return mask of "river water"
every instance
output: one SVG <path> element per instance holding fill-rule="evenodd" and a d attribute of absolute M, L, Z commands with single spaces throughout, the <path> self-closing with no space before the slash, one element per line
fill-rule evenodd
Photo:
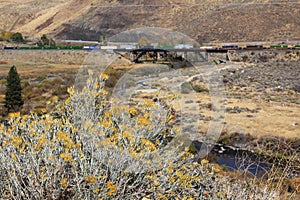
<path fill-rule="evenodd" d="M 222 166 L 225 166 L 228 171 L 239 171 L 248 172 L 248 173 L 253 175 L 259 177 L 263 176 L 267 174 L 270 168 L 267 164 L 259 159 L 259 157 L 250 152 L 240 151 L 232 151 L 226 152 L 226 149 L 223 153 L 215 152 L 212 153 L 215 154 L 217 158 L 217 163 Z"/>
<path fill-rule="evenodd" d="M 261 177 L 267 174 L 270 169 L 269 165 L 265 162 L 263 160 L 260 156 L 250 151 L 244 150 L 240 150 L 231 148 L 224 146 L 219 145 L 215 145 L 211 152 L 209 153 L 208 160 L 213 163 L 216 163 L 221 166 L 224 166 L 226 170 L 231 171 L 238 171 L 245 172 L 249 174 L 257 177 Z M 198 150 L 202 149 L 201 148 L 202 143 L 194 141 L 193 143 L 194 147 Z"/>

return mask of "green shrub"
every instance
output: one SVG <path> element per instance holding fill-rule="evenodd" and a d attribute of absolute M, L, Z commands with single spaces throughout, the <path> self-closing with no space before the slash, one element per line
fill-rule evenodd
<path fill-rule="evenodd" d="M 189 82 L 185 82 L 181 84 L 181 93 L 186 94 L 190 93 L 194 90 L 193 89 L 190 83 Z"/>
<path fill-rule="evenodd" d="M 245 62 L 248 60 L 248 56 L 247 55 L 243 55 L 245 56 L 242 56 L 242 61 Z"/>
<path fill-rule="evenodd" d="M 209 92 L 209 89 L 201 85 L 192 85 L 193 90 L 199 93 L 204 92 Z"/>

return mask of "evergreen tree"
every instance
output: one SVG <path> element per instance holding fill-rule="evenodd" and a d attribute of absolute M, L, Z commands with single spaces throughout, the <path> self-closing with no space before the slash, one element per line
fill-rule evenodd
<path fill-rule="evenodd" d="M 17 32 L 18 33 L 14 33 L 11 38 L 13 42 L 19 43 L 23 43 L 24 41 L 24 39 L 21 33 Z"/>
<path fill-rule="evenodd" d="M 42 45 L 46 46 L 50 45 L 50 41 L 45 34 L 41 36 L 41 39 Z"/>
<path fill-rule="evenodd" d="M 21 92 L 22 90 L 21 83 L 19 75 L 15 66 L 12 66 L 10 69 L 7 79 L 6 87 L 5 106 L 7 108 L 8 112 L 15 112 L 20 111 L 24 103 L 23 99 L 22 101 L 22 96 Z"/>

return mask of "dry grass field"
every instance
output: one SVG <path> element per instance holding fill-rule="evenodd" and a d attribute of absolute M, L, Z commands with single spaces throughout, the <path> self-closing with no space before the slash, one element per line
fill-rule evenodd
<path fill-rule="evenodd" d="M 250 98 L 238 99 L 231 98 L 227 98 L 226 108 L 231 108 L 231 109 L 231 111 L 235 111 L 232 108 L 243 108 L 245 111 L 238 112 L 226 112 L 225 118 L 224 131 L 231 134 L 236 133 L 241 133 L 250 134 L 256 137 L 267 136 L 274 136 L 290 138 L 300 138 L 300 127 L 299 123 L 300 115 L 300 105 L 294 104 L 284 104 L 273 102 L 266 102 L 254 100 Z M 210 104 L 210 98 L 209 94 L 200 94 L 199 97 L 202 103 Z M 204 121 L 200 121 L 200 132 L 205 133 L 208 128 L 209 124 Z M 210 116 L 212 111 L 208 107 L 203 107 L 200 109 L 204 116 Z M 254 110 L 258 110 L 257 111 L 253 113 Z M 248 111 L 244 109 L 249 109 Z"/>
<path fill-rule="evenodd" d="M 259 92 L 237 92 L 238 86 L 230 87 L 226 88 L 226 100 L 225 109 L 226 113 L 224 126 L 224 130 L 229 133 L 239 132 L 251 134 L 258 137 L 269 135 L 291 138 L 296 137 L 300 137 L 300 106 L 297 100 L 292 102 L 280 100 L 285 96 L 295 99 L 299 99 L 299 93 L 290 93 L 285 91 L 279 92 L 267 92 L 276 97 L 281 101 L 271 101 L 268 99 L 264 99 L 265 93 Z M 1 61 L 7 62 L 7 64 L 0 64 L 0 75 L 3 84 L 10 67 L 13 65 L 17 66 L 18 71 L 21 77 L 26 81 L 30 81 L 43 87 L 43 82 L 48 79 L 59 78 L 65 80 L 61 84 L 73 85 L 74 81 L 74 77 L 78 71 L 87 54 L 86 52 L 76 51 L 48 52 L 34 52 L 33 54 L 24 56 L 27 52 L 22 51 L 14 55 L 6 53 L 2 55 Z M 200 111 L 206 117 L 210 118 L 212 110 L 207 105 L 211 104 L 210 94 L 206 92 L 197 93 L 197 99 L 193 99 L 200 102 L 199 108 L 194 111 L 196 112 Z M 116 70 L 128 70 L 132 68 L 142 67 L 145 65 L 129 65 L 126 62 L 113 65 Z M 209 125 L 209 120 L 199 120 L 200 133 L 205 133 Z M 49 98 L 41 98 L 45 101 L 49 99 L 51 95 L 51 88 L 43 90 L 41 95 Z M 2 85 L 0 89 L 2 99 L 3 101 L 5 88 Z M 242 94 L 237 98 L 233 97 L 238 94 Z M 225 65 L 221 68 L 228 68 Z M 40 78 L 40 81 L 33 81 Z M 164 81 L 160 84 L 167 84 Z M 60 58 L 56 58 L 60 54 Z M 240 66 L 238 64 L 232 66 Z M 247 89 L 251 90 L 251 86 Z"/>

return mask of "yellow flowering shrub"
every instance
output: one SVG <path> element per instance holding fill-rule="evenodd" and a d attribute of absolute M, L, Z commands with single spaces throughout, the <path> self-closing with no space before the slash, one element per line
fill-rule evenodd
<path fill-rule="evenodd" d="M 68 153 L 62 153 L 61 155 L 60 153 L 60 159 L 61 157 L 64 161 L 68 162 L 72 162 L 72 155 Z"/>
<path fill-rule="evenodd" d="M 11 117 L 20 117 L 20 112 L 16 112 L 12 113 L 9 113 L 8 116 Z"/>
<path fill-rule="evenodd" d="M 149 125 L 149 121 L 145 118 L 146 117 L 140 116 L 137 121 L 139 123 L 137 124 L 141 126 L 145 126 Z"/>
<path fill-rule="evenodd" d="M 67 180 L 68 182 L 67 178 L 63 178 L 63 180 L 62 178 L 60 182 L 63 188 L 66 188 L 67 184 Z"/>
<path fill-rule="evenodd" d="M 185 147 L 182 152 L 171 152 L 167 157 L 165 148 L 173 137 L 180 132 L 173 122 L 176 115 L 165 105 L 161 105 L 159 101 L 146 100 L 135 107 L 121 106 L 116 103 L 107 100 L 107 93 L 104 89 L 104 82 L 108 77 L 102 73 L 97 79 L 90 78 L 80 92 L 73 87 L 68 88 L 69 97 L 66 101 L 58 103 L 59 99 L 54 96 L 53 101 L 56 105 L 56 109 L 49 113 L 38 115 L 34 113 L 24 116 L 12 115 L 9 122 L 10 127 L 0 126 L 0 169 L 0 192 L 2 199 L 141 199 L 145 197 L 152 199 L 205 199 L 226 198 L 226 183 L 228 179 L 219 178 L 209 163 L 205 162 L 193 164 L 193 155 L 187 152 Z M 203 195 L 208 189 L 212 191 L 209 195 Z"/>
<path fill-rule="evenodd" d="M 18 136 L 13 136 L 11 140 L 11 142 L 15 148 L 19 148 L 22 143 L 22 138 Z"/>
<path fill-rule="evenodd" d="M 108 196 L 112 196 L 116 194 L 117 190 L 117 184 L 114 184 L 110 181 L 108 181 L 106 185 L 108 190 L 107 194 Z"/>
<path fill-rule="evenodd" d="M 87 183 L 92 184 L 97 183 L 97 181 L 96 177 L 92 174 L 90 175 L 85 177 L 84 179 Z"/>

